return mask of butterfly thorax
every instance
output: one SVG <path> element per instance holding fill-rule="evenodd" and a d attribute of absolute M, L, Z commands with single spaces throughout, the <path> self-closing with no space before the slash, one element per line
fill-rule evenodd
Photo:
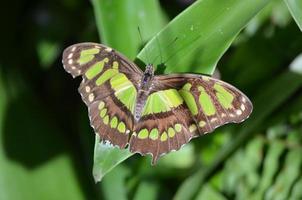
<path fill-rule="evenodd" d="M 146 67 L 146 68 L 139 84 L 138 94 L 137 97 L 135 109 L 135 113 L 134 117 L 135 121 L 139 121 L 139 120 L 141 117 L 143 109 L 150 92 L 152 88 L 152 83 L 154 76 L 154 69 L 152 64 L 148 64 Z"/>

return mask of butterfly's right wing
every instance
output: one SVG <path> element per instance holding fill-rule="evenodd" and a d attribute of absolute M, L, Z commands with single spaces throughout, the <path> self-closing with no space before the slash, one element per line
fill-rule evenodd
<path fill-rule="evenodd" d="M 79 91 L 83 100 L 88 107 L 89 113 L 90 123 L 96 133 L 100 135 L 100 138 L 120 147 L 123 148 L 127 145 L 129 138 L 130 132 L 133 126 L 133 115 L 137 94 L 138 84 L 142 75 L 142 71 L 132 62 L 128 60 L 122 55 L 114 50 L 101 44 L 93 43 L 81 43 L 70 46 L 63 52 L 63 63 L 65 70 L 71 74 L 74 77 L 82 75 L 83 79 L 79 88 Z"/>
<path fill-rule="evenodd" d="M 173 150 L 177 150 L 182 146 L 187 143 L 193 138 L 212 131 L 216 128 L 227 123 L 239 123 L 248 117 L 252 110 L 252 105 L 250 101 L 244 94 L 234 87 L 227 83 L 210 77 L 193 74 L 173 74 L 169 75 L 155 76 L 153 81 L 152 90 L 148 98 L 144 108 L 142 117 L 135 129 L 136 133 L 131 136 L 130 141 L 130 150 L 133 152 L 138 152 L 142 154 L 151 154 L 153 158 L 152 162 L 155 163 L 159 157 Z"/>

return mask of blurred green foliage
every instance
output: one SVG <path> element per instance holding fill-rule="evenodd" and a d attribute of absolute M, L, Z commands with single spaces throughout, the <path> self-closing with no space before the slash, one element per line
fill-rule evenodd
<path fill-rule="evenodd" d="M 172 1 L 98 0 L 87 1 L 69 0 L 56 1 L 45 0 L 22 2 L 12 1 L 6 2 L 9 7 L 1 6 L 2 29 L 1 33 L 0 86 L 0 199 L 8 200 L 63 199 L 239 199 L 301 199 L 302 176 L 301 172 L 302 164 L 301 150 L 302 146 L 302 68 L 301 55 L 302 51 L 301 16 L 302 6 L 299 0 L 226 0 L 217 4 L 216 0 L 200 0 L 191 5 L 192 1 L 178 0 Z M 193 140 L 178 152 L 173 152 L 161 158 L 157 166 L 150 166 L 150 158 L 135 155 L 125 160 L 130 154 L 125 150 L 112 149 L 94 141 L 94 135 L 87 116 L 87 109 L 76 90 L 81 80 L 73 80 L 63 69 L 61 62 L 61 52 L 69 45 L 86 41 L 102 42 L 116 48 L 143 67 L 144 63 L 153 62 L 158 65 L 158 73 L 167 73 L 179 71 L 211 74 L 217 66 L 223 80 L 227 81 L 246 93 L 254 103 L 254 111 L 250 119 L 239 125 L 227 125 L 218 129 L 213 133 Z M 100 183 L 94 184 L 92 170 L 99 179 L 105 175 Z M 141 40 L 137 28 L 141 28 Z M 93 157 L 94 143 L 96 152 Z"/>

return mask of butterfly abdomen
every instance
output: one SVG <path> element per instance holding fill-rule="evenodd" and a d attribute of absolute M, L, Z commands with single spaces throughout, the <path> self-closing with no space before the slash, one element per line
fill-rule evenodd
<path fill-rule="evenodd" d="M 154 69 L 152 64 L 148 64 L 146 67 L 145 71 L 141 79 L 141 81 L 139 85 L 138 93 L 135 107 L 134 118 L 136 122 L 138 122 L 142 115 L 142 113 L 148 97 L 152 88 L 153 84 L 152 84 L 154 76 Z"/>
<path fill-rule="evenodd" d="M 149 92 L 148 90 L 144 90 L 140 89 L 138 92 L 138 93 L 135 109 L 134 118 L 136 122 L 141 118 L 143 109 L 145 105 L 148 95 L 149 97 Z"/>

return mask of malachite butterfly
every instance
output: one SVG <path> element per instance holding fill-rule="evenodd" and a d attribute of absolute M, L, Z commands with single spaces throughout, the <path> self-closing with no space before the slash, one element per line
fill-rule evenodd
<path fill-rule="evenodd" d="M 80 85 L 79 90 L 83 100 L 88 107 L 91 126 L 101 139 L 121 148 L 129 147 L 130 151 L 142 155 L 151 154 L 153 165 L 159 157 L 173 150 L 178 150 L 193 138 L 213 131 L 216 128 L 227 123 L 239 123 L 249 117 L 253 107 L 251 101 L 240 91 L 228 83 L 206 76 L 195 74 L 182 74 L 154 75 L 153 65 L 148 64 L 144 72 L 121 54 L 109 47 L 95 43 L 80 43 L 68 47 L 63 54 L 63 65 L 66 71 L 74 77 L 82 76 L 83 80 Z"/>

